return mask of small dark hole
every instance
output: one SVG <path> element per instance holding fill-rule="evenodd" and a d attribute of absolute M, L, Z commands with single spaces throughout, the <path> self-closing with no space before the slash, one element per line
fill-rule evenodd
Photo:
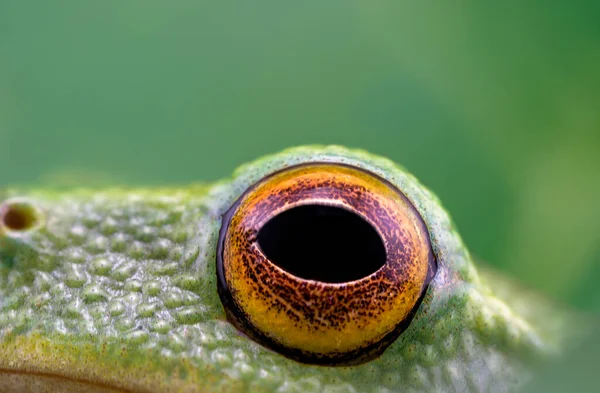
<path fill-rule="evenodd" d="M 11 203 L 1 208 L 1 221 L 4 227 L 11 231 L 19 232 L 22 231 L 26 231 L 34 227 L 37 222 L 37 215 L 35 209 L 27 203 Z"/>
<path fill-rule="evenodd" d="M 331 283 L 341 283 L 361 279 L 375 272 L 386 263 L 386 252 L 380 236 L 370 224 L 358 215 L 342 208 L 318 205 L 308 205 L 293 208 L 274 217 L 261 228 L 258 235 L 258 242 L 266 257 L 275 264 L 297 277 Z"/>

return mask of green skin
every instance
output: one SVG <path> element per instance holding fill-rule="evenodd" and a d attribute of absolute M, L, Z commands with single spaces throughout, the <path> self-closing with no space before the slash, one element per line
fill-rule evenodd
<path fill-rule="evenodd" d="M 23 197 L 39 209 L 42 220 L 40 226 L 23 234 L 0 229 L 0 386 L 11 391 L 162 392 L 365 392 L 498 391 L 515 390 L 528 381 L 538 361 L 561 354 L 566 315 L 538 296 L 522 290 L 497 274 L 476 268 L 450 218 L 436 197 L 401 167 L 384 158 L 336 146 L 309 146 L 290 149 L 258 160 L 237 169 L 232 177 L 214 184 L 162 189 L 125 189 L 55 191 L 30 189 L 7 189 L 0 192 L 0 201 Z M 228 323 L 217 293 L 215 266 L 216 245 L 222 215 L 245 189 L 269 173 L 291 165 L 313 161 L 345 163 L 369 170 L 392 182 L 412 201 L 427 225 L 439 268 L 410 326 L 378 359 L 353 367 L 316 366 L 297 363 L 252 341 Z"/>

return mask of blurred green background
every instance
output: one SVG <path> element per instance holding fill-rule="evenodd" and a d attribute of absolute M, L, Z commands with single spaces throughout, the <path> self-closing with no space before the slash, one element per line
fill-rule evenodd
<path fill-rule="evenodd" d="M 240 163 L 289 146 L 309 143 L 342 144 L 385 155 L 405 166 L 441 197 L 475 256 L 514 275 L 527 284 L 586 311 L 599 307 L 600 253 L 600 11 L 599 1 L 459 2 L 409 2 L 325 1 L 208 3 L 196 1 L 70 1 L 36 2 L 1 0 L 0 5 L 0 184 L 62 182 L 66 173 L 74 173 L 83 183 L 99 181 L 149 185 L 211 180 L 226 176 Z"/>
<path fill-rule="evenodd" d="M 118 183 L 149 185 L 212 180 L 228 175 L 238 164 L 289 146 L 308 143 L 343 144 L 385 155 L 404 165 L 440 196 L 474 255 L 518 277 L 524 283 L 588 313 L 600 309 L 600 115 L 600 1 L 473 1 L 443 2 L 370 1 L 222 2 L 213 4 L 197 1 L 43 1 L 1 0 L 0 5 L 0 185 L 19 183 L 58 184 L 73 176 L 83 184 Z M 587 379 L 600 347 L 598 339 L 569 361 L 567 379 L 564 364 L 554 365 L 538 383 L 540 391 L 582 391 L 597 384 Z"/>

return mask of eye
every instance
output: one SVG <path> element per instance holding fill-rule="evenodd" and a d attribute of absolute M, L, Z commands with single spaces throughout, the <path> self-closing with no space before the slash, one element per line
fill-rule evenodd
<path fill-rule="evenodd" d="M 425 224 L 414 206 L 396 187 L 376 175 L 355 167 L 340 164 L 312 163 L 293 167 L 271 174 L 247 190 L 224 215 L 217 253 L 217 267 L 219 294 L 230 322 L 254 340 L 286 356 L 305 363 L 346 365 L 364 362 L 381 354 L 409 325 L 436 270 L 436 263 Z"/>

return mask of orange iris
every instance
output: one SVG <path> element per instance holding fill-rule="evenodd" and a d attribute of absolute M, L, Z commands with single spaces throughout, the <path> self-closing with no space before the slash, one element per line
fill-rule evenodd
<path fill-rule="evenodd" d="M 292 167 L 267 176 L 243 194 L 224 217 L 218 253 L 219 293 L 230 321 L 258 342 L 296 360 L 311 363 L 346 364 L 362 362 L 380 354 L 408 325 L 437 266 L 426 226 L 414 206 L 396 187 L 374 174 L 344 164 L 312 163 Z"/>

